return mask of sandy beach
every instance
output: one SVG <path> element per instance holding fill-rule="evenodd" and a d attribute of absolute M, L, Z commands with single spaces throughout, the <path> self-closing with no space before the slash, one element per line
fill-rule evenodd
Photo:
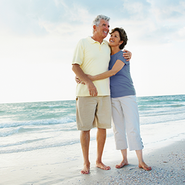
<path fill-rule="evenodd" d="M 109 185 L 107 184 L 113 185 L 117 184 L 122 185 L 132 184 L 139 185 L 139 184 L 143 185 L 152 184 L 169 185 L 176 184 L 180 185 L 181 184 L 185 184 L 185 140 L 180 140 L 182 141 L 177 141 L 165 147 L 160 148 L 149 153 L 145 156 L 145 160 L 147 164 L 151 165 L 152 169 L 151 171 L 146 171 L 138 168 L 137 161 L 136 157 L 129 157 L 129 165 L 124 167 L 125 168 L 117 169 L 114 166 L 120 161 L 116 158 L 113 158 L 111 164 L 111 171 L 105 171 L 98 169 L 94 167 L 91 168 L 91 174 L 87 175 L 86 176 L 82 175 L 74 180 L 72 179 L 64 181 L 64 184 L 81 184 L 83 185 L 88 184 L 97 185 L 95 184 L 104 185 Z"/>
<path fill-rule="evenodd" d="M 106 164 L 111 166 L 111 170 L 107 171 L 104 171 L 95 167 L 96 142 L 91 143 L 90 157 L 91 163 L 91 173 L 88 175 L 84 175 L 80 174 L 82 163 L 81 150 L 79 145 L 73 146 L 73 148 L 67 148 L 65 149 L 60 147 L 56 148 L 35 151 L 16 153 L 10 155 L 8 154 L 1 154 L 0 184 L 5 185 L 58 185 L 62 184 L 75 185 L 81 184 L 82 185 L 92 184 L 93 185 L 97 184 L 101 185 L 116 184 L 162 184 L 166 185 L 177 184 L 185 184 L 185 140 L 183 139 L 171 143 L 166 146 L 166 142 L 160 145 L 160 148 L 149 148 L 144 150 L 144 154 L 145 162 L 152 166 L 152 171 L 148 172 L 138 168 L 135 152 L 128 152 L 129 165 L 121 169 L 116 169 L 114 165 L 120 162 L 121 158 L 119 151 L 110 149 L 110 146 L 114 144 L 111 137 L 106 143 L 103 160 Z M 67 157 L 66 153 L 67 150 Z"/>

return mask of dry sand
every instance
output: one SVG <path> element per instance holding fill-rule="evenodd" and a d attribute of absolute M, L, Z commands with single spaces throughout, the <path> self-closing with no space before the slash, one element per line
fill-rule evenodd
<path fill-rule="evenodd" d="M 109 171 L 104 171 L 100 169 L 95 169 L 88 175 L 82 175 L 75 179 L 66 180 L 61 184 L 78 185 L 76 184 L 87 185 L 130 185 L 153 185 L 157 184 L 164 185 L 185 185 L 185 139 L 174 143 L 170 145 L 159 149 L 146 155 L 145 158 L 146 163 L 152 167 L 152 171 L 147 171 L 138 168 L 137 163 L 136 157 L 129 160 L 130 165 L 123 167 L 125 168 L 117 169 L 112 167 L 113 163 L 112 163 L 111 167 L 113 168 Z M 114 159 L 114 163 L 116 160 L 119 164 L 119 159 Z"/>

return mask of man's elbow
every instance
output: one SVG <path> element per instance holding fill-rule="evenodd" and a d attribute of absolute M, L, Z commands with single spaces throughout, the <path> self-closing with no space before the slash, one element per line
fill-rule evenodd
<path fill-rule="evenodd" d="M 75 72 L 77 67 L 79 67 L 79 65 L 77 64 L 72 64 L 72 71 Z"/>
<path fill-rule="evenodd" d="M 74 65 L 72 63 L 72 70 L 74 73 Z"/>

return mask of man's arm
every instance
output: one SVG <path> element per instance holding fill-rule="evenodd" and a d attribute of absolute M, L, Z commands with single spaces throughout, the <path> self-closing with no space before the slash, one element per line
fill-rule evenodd
<path fill-rule="evenodd" d="M 93 96 L 97 96 L 98 93 L 96 88 L 92 81 L 90 80 L 80 67 L 79 64 L 73 64 L 72 67 L 73 72 L 77 75 L 75 76 L 79 76 L 77 77 L 86 84 L 88 88 L 89 92 L 90 95 Z"/>

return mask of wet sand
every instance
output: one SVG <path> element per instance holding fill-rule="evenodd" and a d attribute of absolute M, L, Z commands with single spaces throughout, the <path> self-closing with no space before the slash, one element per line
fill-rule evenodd
<path fill-rule="evenodd" d="M 113 185 L 118 184 L 122 185 L 135 184 L 139 185 L 150 184 L 170 185 L 173 184 L 185 184 L 185 134 L 178 135 L 167 140 L 162 138 L 160 142 L 156 142 L 150 141 L 150 130 L 147 126 L 147 131 L 143 132 L 144 140 L 148 142 L 143 150 L 145 162 L 152 167 L 152 171 L 147 171 L 138 168 L 138 162 L 134 151 L 128 151 L 128 157 L 129 165 L 120 169 L 115 168 L 116 164 L 120 163 L 121 159 L 120 151 L 115 150 L 114 137 L 107 137 L 103 157 L 103 162 L 107 165 L 111 166 L 111 170 L 105 171 L 100 169 L 95 166 L 96 156 L 96 142 L 94 139 L 90 144 L 90 150 L 91 172 L 87 175 L 82 175 L 80 172 L 83 164 L 80 143 L 74 144 L 68 146 L 48 148 L 22 152 L 14 153 L 0 154 L 0 162 L 1 166 L 0 171 L 0 185 L 66 185 L 90 185 L 88 184 L 97 185 L 95 184 L 104 185 Z M 160 136 L 163 133 L 156 132 L 156 137 Z M 184 126 L 181 123 L 181 128 Z"/>

